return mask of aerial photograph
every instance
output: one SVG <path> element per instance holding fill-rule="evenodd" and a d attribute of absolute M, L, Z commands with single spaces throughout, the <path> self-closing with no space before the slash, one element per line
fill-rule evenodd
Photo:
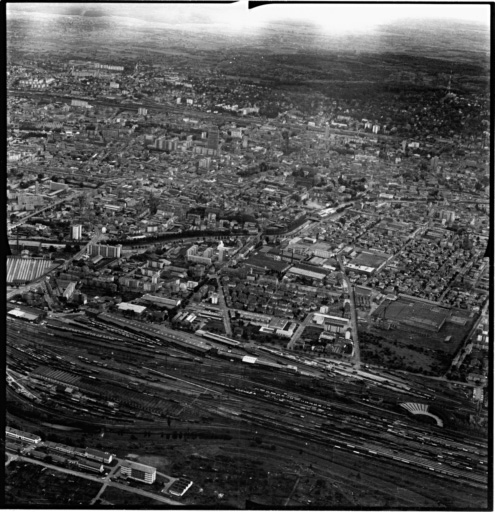
<path fill-rule="evenodd" d="M 4 504 L 8 509 L 44 508 L 338 510 L 493 510 L 493 506 L 492 285 L 491 167 L 492 163 L 490 18 L 492 5 L 485 3 L 288 3 L 238 1 L 210 3 L 131 2 L 109 3 L 6 2 L 6 18 L 6 259 Z"/>

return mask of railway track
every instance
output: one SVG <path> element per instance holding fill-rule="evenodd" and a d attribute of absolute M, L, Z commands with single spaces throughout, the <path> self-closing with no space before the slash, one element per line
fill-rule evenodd
<path fill-rule="evenodd" d="M 175 348 L 172 355 L 164 351 L 159 342 L 145 338 L 138 340 L 139 349 L 124 345 L 131 335 L 124 336 L 117 326 L 110 335 L 91 331 L 87 327 L 58 329 L 55 334 L 52 328 L 38 329 L 10 322 L 8 330 L 7 356 L 22 370 L 21 361 L 48 365 L 70 371 L 75 363 L 82 370 L 88 371 L 100 362 L 70 361 L 62 347 L 67 347 L 66 333 L 72 333 L 68 344 L 78 348 L 76 354 L 82 354 L 97 348 L 103 354 L 114 352 L 133 357 L 129 364 L 129 368 L 147 359 L 153 364 L 144 370 L 168 381 L 168 389 L 174 388 L 182 393 L 180 410 L 194 410 L 228 417 L 293 438 L 309 439 L 322 445 L 333 443 L 349 455 L 368 458 L 382 458 L 395 464 L 409 465 L 443 478 L 455 479 L 476 486 L 486 485 L 486 452 L 482 446 L 476 447 L 435 433 L 439 429 L 416 427 L 411 429 L 412 434 L 404 437 L 404 429 L 413 425 L 408 423 L 403 413 L 345 400 L 334 393 L 334 398 L 308 396 L 308 390 L 286 391 L 287 376 L 273 375 L 268 371 L 216 358 L 196 358 Z M 120 369 L 98 369 L 98 380 L 123 386 L 130 379 L 159 396 L 163 389 L 160 383 L 150 383 L 140 375 L 122 376 Z M 165 423 L 156 416 L 153 420 L 140 421 L 136 428 L 164 428 Z M 63 417 L 70 417 L 77 412 L 77 407 L 64 403 Z M 183 393 L 188 386 L 197 390 L 195 397 L 188 401 Z M 97 424 L 104 421 L 105 411 L 92 410 Z M 356 397 L 363 385 L 349 383 Z M 338 377 L 332 376 L 325 386 L 339 385 Z M 439 458 L 448 447 L 452 453 L 447 457 Z M 222 396 L 221 402 L 211 400 L 211 396 Z M 108 424 L 118 425 L 118 417 Z M 428 438 L 422 439 L 422 432 L 428 433 Z M 90 324 L 92 329 L 104 327 Z M 264 414 L 259 413 L 262 402 Z"/>

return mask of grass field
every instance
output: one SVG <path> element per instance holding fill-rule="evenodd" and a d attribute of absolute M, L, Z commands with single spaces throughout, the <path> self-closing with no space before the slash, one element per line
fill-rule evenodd
<path fill-rule="evenodd" d="M 446 371 L 454 350 L 453 344 L 445 342 L 445 338 L 435 339 L 424 333 L 415 333 L 401 329 L 387 330 L 379 329 L 372 325 L 368 324 L 360 329 L 359 336 L 362 360 L 366 363 L 375 364 L 393 369 L 405 370 L 428 374 L 439 375 Z"/>
<path fill-rule="evenodd" d="M 153 455 L 143 455 L 138 457 L 138 461 L 139 463 L 151 466 L 156 468 L 158 472 L 161 472 L 167 474 L 170 469 L 171 465 L 170 461 L 167 457 L 163 456 Z"/>
<path fill-rule="evenodd" d="M 46 469 L 42 466 L 20 461 L 13 461 L 6 467 L 5 482 L 5 506 L 10 507 L 28 506 L 59 507 L 83 507 L 89 505 L 90 501 L 96 496 L 101 487 L 101 483 L 95 482 L 51 469 Z"/>
<path fill-rule="evenodd" d="M 119 507 L 141 508 L 163 506 L 164 504 L 151 498 L 123 490 L 108 486 L 103 493 L 101 497 L 102 500 L 112 503 L 113 506 Z"/>

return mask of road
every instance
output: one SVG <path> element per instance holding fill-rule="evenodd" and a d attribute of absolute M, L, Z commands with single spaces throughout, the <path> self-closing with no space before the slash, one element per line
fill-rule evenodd
<path fill-rule="evenodd" d="M 67 201 L 71 201 L 83 193 L 79 194 L 75 193 L 48 205 L 27 215 L 17 222 L 13 224 L 8 223 L 7 228 L 8 234 L 13 229 L 25 223 L 30 217 L 36 216 L 45 211 L 55 207 Z"/>
<path fill-rule="evenodd" d="M 68 261 L 68 263 L 75 259 L 79 259 L 82 255 L 86 253 L 90 245 L 98 243 L 104 236 L 103 234 L 98 227 L 95 227 L 95 233 L 94 235 L 83 248 Z"/>
<path fill-rule="evenodd" d="M 286 348 L 290 350 L 293 350 L 297 341 L 300 337 L 302 334 L 304 330 L 309 324 L 313 317 L 313 313 L 311 312 L 310 312 L 299 326 L 288 343 Z"/>
<path fill-rule="evenodd" d="M 459 354 L 463 350 L 470 341 L 473 335 L 483 318 L 486 314 L 489 303 L 489 301 L 487 300 L 478 318 L 469 332 L 465 338 L 464 342 L 461 348 L 459 348 Z M 456 359 L 454 358 L 445 374 L 442 378 L 445 378 L 451 370 L 454 365 L 453 362 Z M 456 365 L 458 367 L 460 367 L 465 356 L 461 359 L 460 357 Z"/>
<path fill-rule="evenodd" d="M 120 468 L 120 463 L 117 463 L 112 469 L 104 479 L 104 483 L 101 488 L 97 495 L 95 497 L 90 503 L 92 507 L 98 499 L 100 499 L 101 496 L 106 489 L 111 480 L 110 480 Z"/>
<path fill-rule="evenodd" d="M 220 310 L 222 311 L 223 318 L 225 330 L 227 336 L 232 336 L 232 330 L 230 322 L 229 310 L 226 305 L 225 300 L 223 288 L 217 276 L 216 278 L 218 285 L 218 294 Z"/>
<path fill-rule="evenodd" d="M 5 463 L 6 468 L 10 463 L 18 459 L 18 457 L 17 455 L 13 455 L 7 452 L 6 453 L 7 457 L 7 461 Z"/>

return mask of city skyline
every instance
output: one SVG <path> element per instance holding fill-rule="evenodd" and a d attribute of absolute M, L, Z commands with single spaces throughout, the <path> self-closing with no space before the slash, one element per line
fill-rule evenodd
<path fill-rule="evenodd" d="M 7 10 L 7 209 L 6 310 L 5 502 L 8 507 L 178 508 L 296 510 L 491 510 L 493 458 L 490 430 L 493 323 L 490 298 L 493 268 L 490 263 L 492 156 L 490 40 L 486 6 L 406 4 L 270 5 L 248 10 L 247 5 L 124 3 L 9 4 Z"/>

